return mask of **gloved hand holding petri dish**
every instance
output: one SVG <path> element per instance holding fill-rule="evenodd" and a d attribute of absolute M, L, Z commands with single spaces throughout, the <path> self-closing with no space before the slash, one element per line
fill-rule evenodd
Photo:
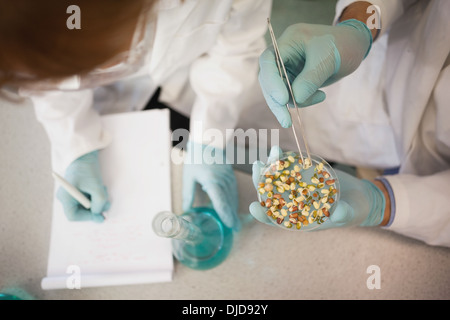
<path fill-rule="evenodd" d="M 284 152 L 278 157 L 270 159 L 268 163 L 259 169 L 259 178 L 254 175 L 254 181 L 258 194 L 258 198 L 261 206 L 272 223 L 284 229 L 308 231 L 318 228 L 323 223 L 333 214 L 339 200 L 339 181 L 332 167 L 323 159 L 316 155 L 311 155 L 311 158 L 303 158 L 295 152 Z"/>
<path fill-rule="evenodd" d="M 308 156 L 304 157 L 301 150 L 297 133 L 292 120 L 291 108 L 286 104 L 286 110 L 289 114 L 292 129 L 299 153 L 291 152 L 282 153 L 278 146 L 273 147 L 270 153 L 268 162 L 265 166 L 260 162 L 256 162 L 253 167 L 253 182 L 258 192 L 260 207 L 256 209 L 254 204 L 250 204 L 250 212 L 258 220 L 265 223 L 267 219 L 260 214 L 265 211 L 269 221 L 282 228 L 293 230 L 315 230 L 330 217 L 337 205 L 339 198 L 339 182 L 336 174 L 330 165 L 323 159 L 316 155 L 310 155 L 299 111 L 285 66 L 269 19 L 268 26 L 272 41 L 279 76 L 283 79 L 292 98 L 301 134 Z M 272 76 L 277 73 L 273 71 Z"/>

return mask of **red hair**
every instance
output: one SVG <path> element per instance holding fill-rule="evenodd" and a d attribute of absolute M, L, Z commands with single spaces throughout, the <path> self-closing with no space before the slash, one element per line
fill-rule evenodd
<path fill-rule="evenodd" d="M 118 54 L 128 49 L 139 17 L 143 12 L 151 7 L 155 1 L 141 0 L 17 0 L 0 0 L 0 66 L 0 84 L 12 84 L 17 85 L 30 81 L 25 78 L 24 74 L 31 76 L 34 81 L 63 78 L 76 74 L 86 73 L 111 59 Z M 65 12 L 70 5 L 77 5 L 81 12 L 81 29 L 69 29 L 65 23 L 72 14 Z"/>

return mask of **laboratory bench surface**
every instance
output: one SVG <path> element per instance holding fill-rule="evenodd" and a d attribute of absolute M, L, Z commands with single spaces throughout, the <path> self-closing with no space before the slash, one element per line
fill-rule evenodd
<path fill-rule="evenodd" d="M 32 107 L 25 101 L 8 102 L 0 100 L 0 291 L 4 288 L 19 287 L 37 299 L 53 300 L 58 299 L 187 299 L 199 300 L 210 299 L 288 300 L 333 299 L 450 299 L 450 248 L 428 246 L 422 242 L 399 235 L 384 229 L 359 227 L 306 233 L 286 231 L 264 225 L 252 220 L 248 212 L 248 205 L 257 199 L 249 174 L 241 171 L 236 171 L 239 190 L 239 212 L 244 223 L 241 231 L 235 235 L 233 248 L 227 260 L 216 268 L 204 271 L 192 270 L 175 262 L 172 282 L 164 283 L 78 289 L 42 290 L 40 284 L 47 271 L 52 212 L 53 182 L 50 164 L 50 148 L 46 134 L 36 119 Z M 271 20 L 277 37 L 290 24 L 301 22 L 318 23 L 331 23 L 334 13 L 335 0 L 284 0 L 274 2 Z M 172 189 L 173 211 L 181 213 L 181 186 L 182 166 L 172 165 Z M 373 265 L 379 268 L 381 284 L 380 289 L 368 289 L 368 283 Z"/>
<path fill-rule="evenodd" d="M 248 212 L 248 205 L 257 198 L 249 173 L 236 171 L 240 196 L 239 203 L 240 216 L 244 222 L 241 232 L 235 234 L 234 246 L 227 260 L 216 268 L 204 271 L 192 270 L 176 262 L 172 282 L 110 287 L 53 290 L 43 291 L 40 286 L 41 279 L 46 275 L 49 248 L 52 208 L 53 184 L 50 165 L 50 147 L 44 130 L 36 120 L 32 108 L 25 103 L 18 106 L 2 102 L 0 110 L 0 204 L 0 289 L 7 287 L 20 287 L 37 299 L 229 299 L 290 299 L 450 299 L 450 248 L 434 247 L 383 229 L 358 227 L 314 232 L 293 232 L 267 226 L 252 220 Z M 182 166 L 172 165 L 173 210 L 180 214 Z M 380 269 L 380 289 L 369 289 L 372 265 Z"/>

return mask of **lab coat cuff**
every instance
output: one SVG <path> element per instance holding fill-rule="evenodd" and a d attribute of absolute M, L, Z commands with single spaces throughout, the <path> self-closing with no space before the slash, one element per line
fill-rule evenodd
<path fill-rule="evenodd" d="M 190 142 L 202 145 L 207 145 L 214 148 L 221 149 L 225 150 L 227 143 L 229 139 L 227 135 L 227 130 L 223 128 L 218 128 L 218 126 L 211 127 L 211 125 L 207 126 L 204 123 L 209 121 L 196 120 L 191 117 L 190 125 L 191 131 L 189 137 Z"/>
<path fill-rule="evenodd" d="M 396 208 L 396 204 L 393 190 L 389 182 L 386 178 L 382 177 L 375 178 L 383 184 L 387 191 L 390 199 L 390 218 L 387 224 L 384 226 L 385 228 L 390 226 L 393 222 L 395 217 Z"/>
<path fill-rule="evenodd" d="M 387 225 L 382 228 L 394 230 L 401 230 L 410 223 L 410 204 L 407 190 L 401 180 L 396 174 L 391 176 L 386 176 L 377 178 L 385 185 L 390 197 L 391 201 L 391 216 L 389 221 Z"/>
<path fill-rule="evenodd" d="M 225 150 L 221 148 L 217 148 L 211 145 L 206 145 L 197 143 L 193 141 L 188 141 L 187 146 L 187 153 L 184 164 L 226 164 L 226 154 Z"/>
<path fill-rule="evenodd" d="M 52 166 L 54 171 L 61 175 L 63 175 L 71 163 L 80 157 L 91 152 L 95 151 L 100 150 L 106 147 L 110 144 L 111 138 L 109 134 L 105 133 L 102 140 L 96 144 L 89 143 L 83 144 L 78 142 L 78 146 L 67 149 L 62 150 L 61 148 L 57 148 L 53 147 L 52 154 Z"/>

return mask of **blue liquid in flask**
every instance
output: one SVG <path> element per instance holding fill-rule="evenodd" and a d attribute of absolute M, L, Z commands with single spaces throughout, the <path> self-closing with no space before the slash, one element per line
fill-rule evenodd
<path fill-rule="evenodd" d="M 180 216 L 170 212 L 162 212 L 155 216 L 153 223 L 153 229 L 157 235 L 168 238 L 172 238 L 172 243 L 173 253 L 176 259 L 181 263 L 193 269 L 202 270 L 214 268 L 225 260 L 232 248 L 233 236 L 232 230 L 223 224 L 215 211 L 211 208 L 202 207 L 200 208 L 194 208 L 184 213 Z"/>
<path fill-rule="evenodd" d="M 3 300 L 22 300 L 22 299 L 14 295 L 5 293 L 0 293 L 0 301 Z"/>

